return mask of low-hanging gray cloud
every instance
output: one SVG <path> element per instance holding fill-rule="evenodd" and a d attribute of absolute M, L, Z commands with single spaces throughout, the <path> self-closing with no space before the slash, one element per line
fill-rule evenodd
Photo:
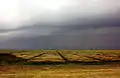
<path fill-rule="evenodd" d="M 0 18 L 0 48 L 24 49 L 50 49 L 48 48 L 57 49 L 89 49 L 93 48 L 104 49 L 119 49 L 120 44 L 118 43 L 120 40 L 120 36 L 119 38 L 120 32 L 120 21 L 119 23 L 120 17 L 120 9 L 119 0 L 105 0 L 107 1 L 101 0 L 68 0 L 70 1 L 66 0 L 68 4 L 63 6 L 57 10 L 59 8 L 54 8 L 51 6 L 50 8 L 46 6 L 44 9 L 37 5 L 41 3 L 37 0 L 30 0 L 30 2 L 27 0 L 17 0 L 17 4 L 19 4 L 16 9 L 20 11 L 13 11 L 13 5 L 10 9 L 16 15 L 15 18 L 13 14 L 9 15 L 8 13 L 11 11 L 7 11 L 9 8 L 6 4 L 8 9 L 4 11 L 0 9 L 0 17 L 5 18 L 3 19 Z M 12 1 L 13 3 L 14 1 L 15 0 L 11 0 L 10 5 Z M 51 4 L 50 2 L 49 7 Z M 1 14 L 2 12 L 3 16 Z"/>

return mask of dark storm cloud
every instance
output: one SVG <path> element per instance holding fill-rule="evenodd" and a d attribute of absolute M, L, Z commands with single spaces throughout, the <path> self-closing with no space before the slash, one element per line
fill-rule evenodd
<path fill-rule="evenodd" d="M 10 29 L 0 29 L 0 33 L 4 33 L 14 31 L 18 31 L 27 30 L 29 31 L 34 30 L 38 30 L 39 32 L 39 29 L 43 29 L 44 28 L 45 30 L 51 28 L 57 28 L 58 30 L 59 32 L 59 30 L 64 33 L 64 30 L 68 31 L 71 30 L 69 31 L 73 30 L 71 31 L 78 30 L 82 30 L 92 28 L 94 29 L 104 27 L 120 27 L 120 20 L 119 22 L 120 18 L 119 17 L 118 15 L 115 16 L 118 16 L 118 17 L 107 16 L 106 18 L 106 16 L 89 18 L 82 18 L 84 19 L 79 18 L 75 18 L 70 20 L 71 21 L 65 21 L 65 23 L 63 18 L 63 21 L 56 23 L 58 22 L 50 23 L 45 23 L 47 24 L 39 22 L 37 23 L 31 23 L 27 25 L 25 25 L 21 27 Z"/>
<path fill-rule="evenodd" d="M 118 43 L 120 39 L 119 34 L 120 36 L 120 33 L 104 33 L 102 34 L 98 33 L 98 34 L 87 32 L 89 33 L 84 33 L 80 35 L 59 35 L 41 36 L 33 37 L 25 38 L 21 37 L 23 38 L 16 38 L 9 40 L 11 41 L 4 42 L 4 44 L 2 44 L 2 47 L 10 48 L 15 49 L 15 48 L 20 49 L 51 49 L 49 48 L 56 49 L 96 49 L 94 48 L 99 49 L 119 49 L 120 44 Z"/>
<path fill-rule="evenodd" d="M 84 24 L 83 22 L 82 24 L 80 19 L 74 20 L 68 23 L 63 26 L 60 26 L 58 30 L 55 31 L 51 34 L 61 35 L 65 35 L 63 34 L 68 33 L 74 31 L 79 31 L 91 29 L 96 29 L 108 27 L 108 28 L 111 27 L 109 28 L 114 27 L 120 27 L 120 21 L 119 23 L 120 18 L 109 18 L 111 19 L 107 18 L 100 18 L 92 20 L 86 21 L 88 20 L 84 21 Z"/>
<path fill-rule="evenodd" d="M 32 25 L 28 25 L 16 28 L 10 29 L 0 29 L 0 33 L 6 33 L 19 31 L 20 32 L 25 31 L 31 33 L 37 32 L 42 34 L 42 33 L 46 32 L 46 33 L 51 31 L 55 29 L 57 27 L 55 25 L 41 24 L 30 24 Z M 20 35 L 20 34 L 19 33 L 19 35 Z"/>
<path fill-rule="evenodd" d="M 95 49 L 93 48 L 100 49 L 120 49 L 120 43 L 119 45 L 120 39 L 120 11 L 119 0 L 92 0 L 69 0 L 73 2 L 68 6 L 64 7 L 59 11 L 55 11 L 56 8 L 51 7 L 53 11 L 49 10 L 42 10 L 39 5 L 39 0 L 33 0 L 36 2 L 32 3 L 32 0 L 29 4 L 29 0 L 26 0 L 25 4 L 23 0 L 22 10 L 19 12 L 23 15 L 20 15 L 18 19 L 14 18 L 13 21 L 12 19 L 6 11 L 6 14 L 10 19 L 5 18 L 5 24 L 6 23 L 10 22 L 10 25 L 3 24 L 5 25 L 3 27 L 1 24 L 0 31 L 0 48 L 24 49 L 50 49 L 48 48 L 57 49 Z M 23 22 L 19 22 L 20 17 L 24 19 L 30 18 L 23 25 Z M 15 21 L 16 20 L 18 21 L 17 26 Z M 47 5 L 46 7 L 47 9 L 49 8 L 50 9 Z M 14 15 L 10 15 L 12 16 L 14 17 Z M 15 23 L 14 27 L 13 23 Z"/>
<path fill-rule="evenodd" d="M 84 23 L 79 23 L 79 20 L 70 21 L 72 22 L 59 23 L 59 26 L 56 27 L 56 26 L 52 24 L 50 25 L 42 24 L 42 25 L 38 23 L 33 25 L 19 28 L 10 31 L 23 31 L 28 32 L 25 36 L 25 33 L 21 34 L 17 34 L 19 35 L 14 37 L 6 41 L 1 42 L 1 48 L 5 48 L 20 49 L 50 49 L 48 48 L 57 49 L 96 49 L 119 49 L 120 44 L 118 43 L 120 40 L 120 36 L 119 38 L 120 32 L 120 27 L 118 19 L 112 20 L 114 19 L 103 18 L 105 19 L 101 18 L 103 19 L 97 19 L 88 21 L 84 21 Z M 47 34 L 50 29 L 50 33 L 45 36 L 46 35 L 40 35 L 41 33 L 44 34 L 44 30 Z M 54 31 L 52 30 L 51 29 L 54 29 Z M 30 36 L 30 37 L 28 36 L 29 34 Z M 34 33 L 36 34 L 33 34 Z M 39 35 L 36 35 L 37 34 Z M 25 37 L 26 36 L 28 37 Z"/>

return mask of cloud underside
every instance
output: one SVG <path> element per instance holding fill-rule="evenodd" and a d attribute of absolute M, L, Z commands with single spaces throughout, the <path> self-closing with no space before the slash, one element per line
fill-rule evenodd
<path fill-rule="evenodd" d="M 50 10 L 50 8 L 46 6 L 47 9 L 41 9 L 40 2 L 38 2 L 43 0 L 34 0 L 32 3 L 32 0 L 16 0 L 19 5 L 19 7 L 17 4 L 12 6 L 12 2 L 16 1 L 14 0 L 10 0 L 8 6 L 1 5 L 0 6 L 4 6 L 0 11 L 0 47 L 1 49 L 5 48 L 18 49 L 50 49 L 48 48 L 57 49 L 95 49 L 93 48 L 100 49 L 120 49 L 120 4 L 119 6 L 120 1 L 118 0 L 88 0 L 90 1 L 84 0 L 66 0 L 64 1 L 68 1 L 68 5 L 63 7 L 59 10 Z M 19 1 L 21 1 L 21 4 L 19 4 Z M 7 0 L 3 3 L 5 4 Z"/>
<path fill-rule="evenodd" d="M 42 24 L 38 22 L 39 23 L 30 24 L 30 25 L 17 28 L 11 29 L 1 29 L 0 32 L 0 48 L 20 49 L 50 49 L 48 48 L 57 49 L 119 49 L 120 47 L 120 43 L 119 45 L 120 40 L 120 36 L 119 38 L 120 32 L 120 26 L 119 19 L 117 18 L 113 19 L 102 18 L 98 19 L 90 20 L 85 20 L 82 24 L 80 19 L 65 22 L 61 23 L 44 23 Z"/>
<path fill-rule="evenodd" d="M 120 27 L 102 27 L 104 28 L 92 29 L 80 30 L 72 31 L 74 30 L 64 32 L 64 34 L 62 31 L 61 35 L 59 31 L 59 35 L 55 30 L 56 34 L 44 35 L 31 36 L 27 37 L 21 36 L 13 37 L 5 41 L 1 42 L 1 43 L 0 47 L 3 48 L 21 49 L 51 49 L 49 48 L 56 49 L 119 49 L 120 47 L 120 43 L 119 45 L 120 40 L 120 36 L 119 38 L 120 32 L 119 33 Z"/>

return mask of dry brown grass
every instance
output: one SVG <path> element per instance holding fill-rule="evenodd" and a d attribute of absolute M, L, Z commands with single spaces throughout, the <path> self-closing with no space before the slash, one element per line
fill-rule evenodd
<path fill-rule="evenodd" d="M 63 65 L 59 66 L 10 66 L 4 67 L 6 66 L 2 67 L 2 69 L 0 71 L 0 78 L 55 78 L 53 77 L 58 78 L 120 78 L 120 67 L 115 65 L 114 67 L 114 65 L 110 65 L 106 66 L 105 65 L 101 66 L 91 66 L 75 65 Z"/>
<path fill-rule="evenodd" d="M 0 78 L 120 78 L 120 63 L 114 63 L 103 65 L 80 65 L 80 62 L 79 64 L 57 65 L 40 65 L 36 66 L 32 65 L 26 65 L 19 66 L 21 65 L 11 66 L 0 66 Z M 26 51 L 21 51 L 14 53 L 16 52 L 12 53 L 18 57 L 27 58 L 29 58 L 35 56 L 41 53 L 48 53 L 41 56 L 40 56 L 28 61 L 38 62 L 45 61 L 52 61 L 57 62 L 61 61 L 66 62 L 56 53 L 58 52 L 60 53 L 70 61 L 81 61 L 85 62 L 96 61 L 94 58 L 101 59 L 98 61 L 103 60 L 116 60 L 120 61 L 120 50 L 30 50 Z M 92 57 L 92 58 L 87 57 L 89 56 Z"/>
<path fill-rule="evenodd" d="M 53 61 L 54 60 L 58 60 L 56 59 L 61 60 L 62 58 L 56 53 L 59 52 L 60 53 L 69 60 L 72 61 L 93 61 L 96 59 L 86 57 L 89 56 L 103 60 L 120 60 L 120 50 L 30 50 L 29 52 L 29 50 L 25 52 L 23 51 L 22 51 L 18 53 L 14 53 L 16 56 L 24 58 L 28 58 L 32 57 L 41 53 L 47 53 L 49 54 L 45 54 L 39 57 L 35 58 L 36 59 L 38 60 L 38 58 L 41 60 L 47 60 L 48 59 Z"/>

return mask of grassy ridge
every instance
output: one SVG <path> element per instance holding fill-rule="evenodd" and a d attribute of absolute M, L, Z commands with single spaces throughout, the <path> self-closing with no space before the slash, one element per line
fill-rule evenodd
<path fill-rule="evenodd" d="M 92 63 L 101 64 L 107 62 L 120 62 L 120 50 L 0 50 L 0 52 L 10 52 L 14 54 L 12 55 L 14 55 L 21 58 L 25 59 L 29 59 L 28 62 L 32 62 L 33 64 L 33 62 L 39 64 L 38 62 L 43 62 L 43 63 L 47 62 L 45 63 L 50 62 L 54 62 L 58 63 L 60 62 L 65 63 L 63 62 L 76 63 Z"/>
<path fill-rule="evenodd" d="M 0 78 L 120 78 L 120 63 L 116 62 L 118 63 L 105 64 L 101 64 L 101 60 L 103 63 L 103 61 L 107 62 L 108 61 L 120 61 L 120 50 L 4 50 L 0 50 L 0 52 L 11 52 L 18 57 L 30 59 L 29 62 L 29 65 L 4 65 L 0 66 Z M 47 64 L 43 64 L 46 62 L 50 62 L 54 63 L 59 62 L 65 62 L 67 61 L 63 59 L 65 58 L 66 59 L 69 61 L 76 62 L 76 61 L 80 62 L 76 64 L 71 63 L 67 64 L 57 64 L 53 65 Z M 89 62 L 94 62 L 95 64 L 96 65 L 92 65 L 88 63 Z M 86 65 L 82 65 L 81 62 L 86 62 Z M 62 58 L 59 54 L 60 53 L 64 58 Z M 35 63 L 31 65 L 30 64 L 30 63 Z M 37 63 L 41 63 L 41 65 L 39 64 Z M 39 65 L 34 65 L 37 64 Z M 31 59 L 29 58 L 33 58 Z"/>

